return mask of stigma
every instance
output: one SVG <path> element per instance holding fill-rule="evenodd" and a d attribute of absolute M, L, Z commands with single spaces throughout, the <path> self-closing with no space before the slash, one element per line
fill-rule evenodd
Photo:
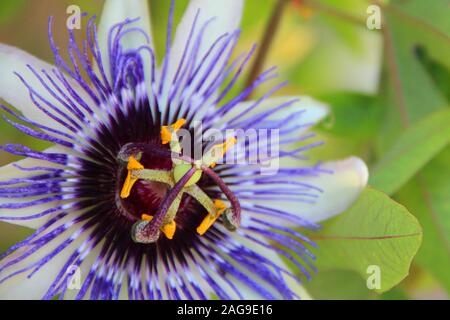
<path fill-rule="evenodd" d="M 221 216 L 224 220 L 223 226 L 232 231 L 236 230 L 240 223 L 240 206 L 237 199 L 219 176 L 212 170 L 237 141 L 234 137 L 227 140 L 223 143 L 214 145 L 204 154 L 201 160 L 195 161 L 183 155 L 177 132 L 186 123 L 183 118 L 170 125 L 161 127 L 160 136 L 162 146 L 169 144 L 170 152 L 167 147 L 156 150 L 143 144 L 131 144 L 124 146 L 119 154 L 119 160 L 123 161 L 126 154 L 126 168 L 127 174 L 120 193 L 120 199 L 127 199 L 138 180 L 162 183 L 167 186 L 167 190 L 156 212 L 147 212 L 133 213 L 141 218 L 134 224 L 131 231 L 131 238 L 138 243 L 155 243 L 162 234 L 171 241 L 176 235 L 177 224 L 175 220 L 179 211 L 183 196 L 187 194 L 196 201 L 206 210 L 207 214 L 196 229 L 197 234 L 201 236 L 205 234 Z M 143 153 L 156 153 L 160 156 L 170 157 L 173 167 L 169 170 L 146 168 L 140 161 Z M 197 184 L 206 173 L 220 188 L 232 207 L 228 207 L 222 199 L 213 199 Z"/>

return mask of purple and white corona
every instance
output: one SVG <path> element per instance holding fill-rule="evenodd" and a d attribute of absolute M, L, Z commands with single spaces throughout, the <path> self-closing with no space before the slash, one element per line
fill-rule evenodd
<path fill-rule="evenodd" d="M 244 0 L 191 0 L 173 37 L 173 1 L 170 9 L 165 52 L 158 67 L 151 34 L 147 3 L 142 0 L 124 1 L 106 0 L 98 29 L 94 17 L 83 16 L 86 32 L 83 41 L 76 42 L 74 32 L 69 30 L 68 59 L 63 59 L 58 44 L 52 40 L 52 18 L 49 22 L 49 42 L 54 54 L 54 66 L 50 65 L 16 48 L 0 44 L 0 98 L 18 110 L 3 105 L 5 123 L 37 139 L 53 143 L 53 147 L 41 152 L 22 145 L 8 144 L 1 147 L 4 152 L 26 157 L 21 161 L 0 168 L 0 220 L 33 228 L 35 232 L 2 255 L 0 263 L 0 298 L 51 299 L 57 296 L 62 299 L 232 299 L 286 299 L 309 298 L 301 285 L 302 278 L 310 279 L 314 256 L 310 250 L 314 243 L 298 231 L 300 227 L 315 230 L 318 222 L 341 212 L 351 204 L 367 183 L 367 168 L 358 158 L 312 165 L 302 160 L 304 151 L 319 144 L 306 130 L 327 115 L 328 107 L 309 97 L 271 97 L 284 83 L 277 82 L 274 67 L 260 74 L 250 86 L 239 91 L 234 90 L 255 49 L 235 55 Z M 217 131 L 258 129 L 276 130 L 279 135 L 279 167 L 276 174 L 261 174 L 260 163 L 229 163 L 221 160 L 231 151 L 243 159 L 269 137 L 260 135 L 255 141 L 232 136 L 222 140 L 196 139 L 197 124 L 201 124 L 201 134 L 213 129 Z M 273 83 L 273 87 L 256 100 L 247 100 L 251 93 L 263 83 Z M 198 158 L 185 146 L 185 140 L 202 151 Z M 71 285 L 75 273 L 80 277 L 79 287 Z M 192 133 L 181 138 L 180 129 Z M 285 266 L 288 259 L 297 270 Z"/>

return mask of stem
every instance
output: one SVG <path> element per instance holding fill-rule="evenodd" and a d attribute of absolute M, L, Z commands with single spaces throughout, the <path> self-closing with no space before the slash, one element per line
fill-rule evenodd
<path fill-rule="evenodd" d="M 275 36 L 277 30 L 280 24 L 283 11 L 286 4 L 289 3 L 289 0 L 278 0 L 274 8 L 271 16 L 264 33 L 261 41 L 261 45 L 256 56 L 255 60 L 253 64 L 248 78 L 246 82 L 245 87 L 249 87 L 257 78 L 261 72 L 268 54 L 271 44 Z M 248 98 L 251 98 L 251 94 L 250 94 Z"/>

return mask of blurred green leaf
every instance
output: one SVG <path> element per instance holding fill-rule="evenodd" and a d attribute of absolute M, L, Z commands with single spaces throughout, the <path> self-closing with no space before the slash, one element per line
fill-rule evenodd
<path fill-rule="evenodd" d="M 255 30 L 252 29 L 258 28 L 258 32 L 261 33 L 262 29 L 269 18 L 275 5 L 277 0 L 267 0 L 263 2 L 259 1 L 251 0 L 250 1 L 246 0 L 245 3 L 243 15 L 242 20 L 242 25 L 246 27 L 243 30 L 244 33 L 248 33 Z M 259 12 L 256 16 L 255 12 Z M 252 39 L 255 41 L 260 39 Z"/>
<path fill-rule="evenodd" d="M 405 1 L 401 0 L 397 0 L 387 7 L 393 18 L 397 20 L 404 25 L 404 30 L 410 30 L 405 36 L 413 39 L 418 44 L 425 46 L 432 58 L 443 64 L 446 68 L 450 69 L 450 59 L 447 58 L 450 56 L 450 31 L 448 15 L 448 0 L 436 0 L 432 1 L 412 0 Z"/>
<path fill-rule="evenodd" d="M 0 221 L 0 229 L 2 237 L 0 243 L 0 255 L 7 251 L 8 249 L 16 243 L 26 238 L 32 234 L 34 230 L 24 227 Z"/>
<path fill-rule="evenodd" d="M 379 76 L 379 67 L 382 48 L 381 33 L 367 29 L 365 20 L 367 16 L 366 11 L 369 1 L 353 0 L 338 1 L 334 0 L 304 0 L 305 8 L 312 8 L 313 18 L 301 23 L 309 36 L 299 38 L 299 42 L 304 42 L 307 50 L 298 60 L 297 64 L 286 70 L 290 81 L 301 86 L 301 89 L 311 94 L 315 95 L 338 90 L 355 91 L 372 94 L 377 91 Z"/>
<path fill-rule="evenodd" d="M 419 24 L 433 32 L 448 36 L 450 36 L 450 20 L 448 15 L 449 13 L 449 0 L 435 0 L 431 1 L 415 0 L 410 0 L 406 1 L 402 0 L 393 0 L 391 8 L 395 10 L 401 10 L 402 14 L 417 24 Z"/>
<path fill-rule="evenodd" d="M 150 0 L 149 2 L 151 18 L 152 27 L 153 41 L 155 47 L 156 53 L 156 57 L 159 63 L 161 63 L 164 57 L 166 43 L 168 19 L 171 1 Z M 174 18 L 172 34 L 172 41 L 175 34 L 176 27 L 181 19 L 186 8 L 188 4 L 188 0 L 178 0 L 175 2 L 174 13 Z"/>
<path fill-rule="evenodd" d="M 381 293 L 392 288 L 408 275 L 410 264 L 420 245 L 422 237 L 422 230 L 417 220 L 401 205 L 397 203 L 381 192 L 368 187 L 350 209 L 338 216 L 326 222 L 320 232 L 311 235 L 312 239 L 319 245 L 318 255 L 316 265 L 320 271 L 339 269 L 357 271 L 365 280 L 370 275 L 366 272 L 369 266 L 379 266 L 381 274 L 381 288 L 374 291 Z"/>
<path fill-rule="evenodd" d="M 324 13 L 317 16 L 314 22 L 321 28 L 326 27 L 326 31 L 334 33 L 342 42 L 350 47 L 354 51 L 360 52 L 363 48 L 362 40 L 358 33 L 358 28 L 354 28 L 354 23 L 339 15 L 339 13 L 343 13 L 363 23 L 366 17 L 366 9 L 370 2 L 366 0 L 305 0 L 304 2 L 307 7 L 311 7 L 313 11 Z"/>
<path fill-rule="evenodd" d="M 416 50 L 418 58 L 421 63 L 430 75 L 432 78 L 435 84 L 441 93 L 446 97 L 447 101 L 450 101 L 450 70 L 445 67 L 441 62 L 434 59 L 430 56 L 428 51 L 424 47 L 418 46 Z"/>
<path fill-rule="evenodd" d="M 387 109 L 386 116 L 378 142 L 379 149 L 385 152 L 394 142 L 396 137 L 406 128 L 433 112 L 446 108 L 448 104 L 445 97 L 439 90 L 431 77 L 418 58 L 416 47 L 421 45 L 433 52 L 444 50 L 448 51 L 450 43 L 439 36 L 429 37 L 428 41 L 423 34 L 431 35 L 428 24 L 417 22 L 417 19 L 411 16 L 409 11 L 403 11 L 403 6 L 388 6 L 384 10 L 385 22 L 383 28 L 383 32 L 385 43 L 385 70 L 382 85 L 382 93 L 385 98 L 384 104 Z M 439 1 L 426 3 L 431 7 L 439 6 Z"/>
<path fill-rule="evenodd" d="M 377 131 L 381 116 L 381 108 L 375 105 L 376 97 L 356 93 L 344 92 L 337 92 L 318 96 L 318 99 L 328 104 L 331 108 L 332 117 L 330 121 L 325 121 L 324 127 L 328 133 L 339 136 L 352 137 L 352 139 L 362 139 L 372 137 Z"/>
<path fill-rule="evenodd" d="M 322 271 L 317 273 L 310 282 L 305 283 L 305 286 L 309 294 L 315 299 L 326 300 L 330 299 L 335 300 L 366 300 L 375 298 L 374 292 L 367 288 L 366 281 L 360 275 L 353 271 L 337 270 L 331 270 L 329 271 Z"/>
<path fill-rule="evenodd" d="M 395 197 L 407 206 L 414 213 L 421 223 L 423 230 L 423 244 L 416 258 L 418 264 L 427 270 L 450 292 L 450 203 L 449 199 L 450 191 L 450 173 L 449 169 L 450 161 L 450 148 L 447 148 L 425 167 L 417 177 L 402 189 Z"/>
<path fill-rule="evenodd" d="M 19 12 L 19 11 L 23 6 L 25 2 L 24 0 L 19 0 L 11 1 L 3 0 L 1 1 L 0 2 L 0 23 L 3 23 L 12 18 L 15 14 Z"/>
<path fill-rule="evenodd" d="M 379 296 L 379 299 L 384 300 L 407 300 L 409 299 L 408 296 L 405 291 L 398 287 L 397 287 L 387 291 Z"/>
<path fill-rule="evenodd" d="M 388 151 L 371 171 L 371 175 L 369 183 L 374 187 L 383 191 L 388 194 L 393 194 L 412 178 L 416 173 L 432 159 L 450 142 L 450 109 L 432 114 L 408 129 L 398 138 L 392 148 Z"/>
<path fill-rule="evenodd" d="M 403 131 L 407 128 L 416 125 L 429 115 L 448 108 L 448 70 L 450 66 L 450 21 L 448 17 L 448 0 L 427 1 L 413 0 L 408 1 L 394 0 L 384 8 L 385 67 L 382 85 L 383 104 L 387 109 L 380 136 L 377 140 L 379 153 L 389 152 L 382 159 L 396 153 L 391 150 L 401 149 L 401 141 L 396 141 L 399 136 L 404 137 Z M 414 152 L 409 151 L 409 162 L 406 158 L 391 166 L 387 165 L 382 174 L 378 174 L 375 170 L 370 182 L 389 192 L 396 191 L 404 182 L 411 181 L 395 196 L 399 201 L 407 206 L 418 219 L 423 227 L 424 233 L 423 245 L 417 256 L 416 262 L 436 277 L 449 290 L 450 251 L 447 237 L 443 237 L 445 220 L 438 218 L 448 214 L 448 210 L 442 205 L 442 194 L 450 194 L 449 185 L 443 180 L 448 172 L 450 161 L 436 169 L 436 159 L 431 161 L 425 168 L 412 179 L 414 173 L 432 159 L 446 144 L 445 140 L 448 131 L 443 123 L 441 132 L 431 128 L 435 133 L 432 141 L 418 141 Z M 432 172 L 441 172 L 440 177 L 431 178 Z"/>

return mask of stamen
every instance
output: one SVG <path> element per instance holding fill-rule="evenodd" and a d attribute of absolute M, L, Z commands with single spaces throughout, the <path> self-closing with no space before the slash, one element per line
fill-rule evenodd
<path fill-rule="evenodd" d="M 161 230 L 165 235 L 168 239 L 172 240 L 176 230 L 176 223 L 173 219 L 170 223 L 163 225 Z"/>
<path fill-rule="evenodd" d="M 186 120 L 184 119 L 178 119 L 174 124 L 167 126 L 162 126 L 160 134 L 161 134 L 162 145 L 163 144 L 167 144 L 172 141 L 172 135 L 176 133 L 186 122 Z"/>
<path fill-rule="evenodd" d="M 203 164 L 212 168 L 216 166 L 217 161 L 221 160 L 229 149 L 234 145 L 236 144 L 237 140 L 235 137 L 231 137 L 226 141 L 224 143 L 215 145 L 204 155 L 203 160 Z"/>
<path fill-rule="evenodd" d="M 146 221 L 151 221 L 153 218 L 153 216 L 145 214 L 142 214 L 141 216 L 141 220 Z"/>
<path fill-rule="evenodd" d="M 196 185 L 192 185 L 185 190 L 187 194 L 188 194 L 201 204 L 206 210 L 209 214 L 214 214 L 215 217 L 216 212 L 216 208 L 213 201 L 211 199 L 201 188 Z"/>
<path fill-rule="evenodd" d="M 128 163 L 127 167 L 128 173 L 122 189 L 120 195 L 121 199 L 128 198 L 131 192 L 131 190 L 134 184 L 138 181 L 139 177 L 136 173 L 135 171 L 138 170 L 144 170 L 144 166 L 133 156 L 129 156 Z"/>
<path fill-rule="evenodd" d="M 197 169 L 193 166 L 175 185 L 164 199 L 155 215 L 151 221 L 140 221 L 136 223 L 133 227 L 132 232 L 132 237 L 136 242 L 143 243 L 152 243 L 158 240 L 160 232 L 160 230 L 163 225 L 167 215 L 175 200 L 179 198 L 180 194 L 188 181 L 193 176 Z M 169 227 L 168 231 L 169 233 L 173 230 Z"/>
<path fill-rule="evenodd" d="M 175 185 L 175 182 L 171 171 L 162 170 L 150 169 L 143 169 L 139 171 L 139 179 L 156 182 L 160 182 L 168 185 L 172 187 Z"/>
<path fill-rule="evenodd" d="M 168 239 L 172 240 L 176 230 L 176 222 L 173 220 L 168 223 L 162 226 L 161 229 L 161 230 L 165 235 Z M 153 216 L 145 214 L 142 214 L 141 219 L 143 221 L 145 221 L 150 222 L 153 218 Z"/>
<path fill-rule="evenodd" d="M 219 187 L 224 194 L 230 202 L 232 206 L 231 212 L 226 212 L 224 217 L 228 222 L 224 225 L 231 231 L 235 231 L 240 225 L 241 216 L 240 218 L 241 210 L 239 201 L 232 191 L 228 187 L 222 179 L 211 169 L 207 167 L 203 166 L 202 168 L 203 172 L 209 176 Z"/>
<path fill-rule="evenodd" d="M 200 235 L 204 234 L 221 215 L 224 225 L 229 231 L 234 231 L 240 226 L 241 214 L 241 207 L 238 199 L 221 178 L 210 166 L 214 166 L 216 161 L 222 158 L 229 148 L 237 142 L 236 138 L 230 138 L 225 143 L 213 146 L 201 160 L 197 161 L 172 150 L 166 150 L 147 144 L 129 144 L 123 147 L 119 154 L 119 159 L 123 159 L 128 154 L 140 154 L 144 153 L 161 157 L 168 157 L 180 160 L 179 165 L 174 162 L 172 171 L 141 169 L 139 162 L 130 156 L 128 168 L 138 168 L 131 171 L 130 181 L 127 180 L 124 186 L 124 192 L 132 187 L 127 185 L 133 183 L 133 178 L 167 183 L 171 188 L 159 207 L 155 215 L 150 221 L 146 215 L 132 227 L 132 237 L 135 242 L 142 243 L 153 243 L 157 241 L 161 231 L 165 234 L 167 238 L 172 239 L 176 229 L 176 224 L 174 220 L 178 211 L 182 196 L 185 192 L 194 198 L 207 210 L 208 214 L 196 230 Z M 204 172 L 219 187 L 232 206 L 228 208 L 219 200 L 213 202 L 205 192 L 196 185 Z"/>
<path fill-rule="evenodd" d="M 214 205 L 216 210 L 215 215 L 208 213 L 208 214 L 204 219 L 197 229 L 197 234 L 202 235 L 211 227 L 227 208 L 225 204 L 220 200 L 219 201 L 218 199 L 214 201 Z"/>

